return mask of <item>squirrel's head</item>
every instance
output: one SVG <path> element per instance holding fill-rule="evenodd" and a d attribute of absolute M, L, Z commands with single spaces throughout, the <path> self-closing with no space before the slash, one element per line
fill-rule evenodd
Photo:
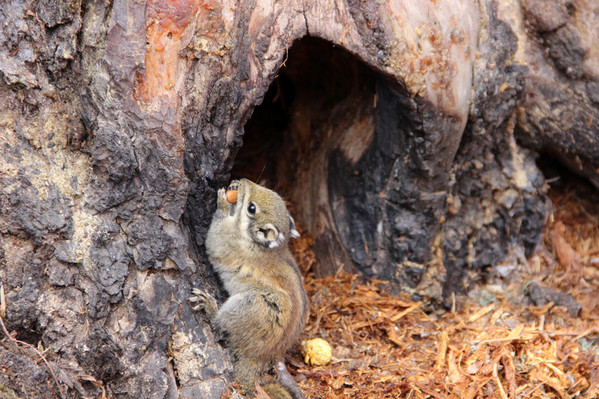
<path fill-rule="evenodd" d="M 298 237 L 299 233 L 297 232 L 293 218 L 291 217 L 283 199 L 275 192 L 245 179 L 242 179 L 231 183 L 230 189 L 237 189 L 237 197 L 235 202 L 232 206 L 232 211 L 238 219 L 239 227 L 253 242 L 266 249 L 275 249 L 286 243 L 290 237 Z"/>

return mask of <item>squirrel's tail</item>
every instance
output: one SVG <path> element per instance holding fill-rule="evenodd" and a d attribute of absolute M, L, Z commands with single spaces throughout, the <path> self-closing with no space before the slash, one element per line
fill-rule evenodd
<path fill-rule="evenodd" d="M 272 399 L 306 399 L 304 395 L 294 379 L 289 373 L 285 365 L 284 361 L 281 360 L 276 362 L 275 366 L 278 382 L 269 384 L 265 388 L 266 391 Z"/>
<path fill-rule="evenodd" d="M 272 399 L 306 399 L 296 382 L 289 373 L 283 361 L 278 361 L 275 365 L 276 372 L 278 381 L 264 385 L 262 388 L 268 395 Z"/>
<path fill-rule="evenodd" d="M 244 385 L 249 392 L 254 393 L 259 387 L 272 399 L 307 399 L 304 395 L 294 379 L 289 373 L 283 361 L 278 361 L 275 363 L 276 379 L 273 381 L 271 376 L 268 382 L 264 381 L 258 386 L 259 382 L 259 378 L 256 372 L 256 368 L 243 362 L 244 358 L 235 363 L 235 374 Z"/>
<path fill-rule="evenodd" d="M 274 383 L 270 383 L 261 387 L 268 395 L 272 399 L 296 399 L 287 388 L 286 388 L 280 383 L 276 382 Z"/>

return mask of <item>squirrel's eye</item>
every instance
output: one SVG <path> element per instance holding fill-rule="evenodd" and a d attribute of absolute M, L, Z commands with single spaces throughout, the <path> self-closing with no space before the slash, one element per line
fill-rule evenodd
<path fill-rule="evenodd" d="M 256 208 L 255 204 L 254 204 L 250 202 L 247 209 L 248 213 L 253 215 L 254 214 L 256 213 Z"/>

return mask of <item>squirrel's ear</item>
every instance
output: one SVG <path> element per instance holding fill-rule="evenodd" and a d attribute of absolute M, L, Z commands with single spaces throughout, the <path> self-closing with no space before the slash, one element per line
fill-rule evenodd
<path fill-rule="evenodd" d="M 294 220 L 290 215 L 289 226 L 290 230 L 290 234 L 292 238 L 296 238 L 300 237 L 300 233 L 297 231 Z"/>

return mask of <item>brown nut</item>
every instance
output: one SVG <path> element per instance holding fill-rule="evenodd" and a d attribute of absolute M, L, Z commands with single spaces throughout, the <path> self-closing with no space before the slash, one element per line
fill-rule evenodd
<path fill-rule="evenodd" d="M 228 190 L 230 191 L 226 191 L 226 199 L 229 203 L 233 204 L 237 202 L 237 197 L 238 191 L 236 190 Z"/>

